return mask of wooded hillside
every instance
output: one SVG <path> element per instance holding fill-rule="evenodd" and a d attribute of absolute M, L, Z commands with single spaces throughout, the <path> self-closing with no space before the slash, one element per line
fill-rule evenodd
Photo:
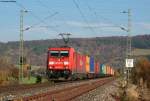
<path fill-rule="evenodd" d="M 117 36 L 115 37 L 105 37 L 87 38 L 71 38 L 70 41 L 69 45 L 84 54 L 87 54 L 95 56 L 96 59 L 98 60 L 102 63 L 106 63 L 115 67 L 120 67 L 125 64 L 123 64 L 123 63 L 126 50 L 126 37 L 121 36 Z M 32 64 L 33 65 L 37 65 L 42 66 L 40 65 L 46 66 L 46 55 L 48 47 L 53 47 L 62 46 L 63 44 L 63 40 L 59 39 L 51 39 L 47 40 L 43 40 L 25 41 L 24 44 L 24 53 L 27 59 L 27 62 Z M 6 56 L 11 60 L 13 64 L 18 64 L 19 54 L 19 42 L 10 42 L 6 43 L 0 43 L 0 55 L 1 57 Z M 141 36 L 136 36 L 132 38 L 132 47 L 135 48 L 139 48 L 150 49 L 150 35 L 145 35 Z"/>

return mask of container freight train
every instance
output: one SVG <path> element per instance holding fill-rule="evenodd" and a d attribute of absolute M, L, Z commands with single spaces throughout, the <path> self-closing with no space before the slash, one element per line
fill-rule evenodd
<path fill-rule="evenodd" d="M 114 75 L 114 69 L 109 66 L 102 64 L 94 59 L 94 57 L 90 56 L 88 56 L 81 54 L 74 49 L 74 48 L 67 47 L 63 47 L 61 48 L 50 48 L 48 49 L 47 62 L 47 68 L 46 73 L 49 79 L 56 79 L 60 78 L 71 79 L 79 79 L 90 78 L 94 78 L 103 76 L 110 76 Z"/>

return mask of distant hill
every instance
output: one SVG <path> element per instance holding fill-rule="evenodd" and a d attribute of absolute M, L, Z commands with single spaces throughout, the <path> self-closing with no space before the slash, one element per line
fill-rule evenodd
<path fill-rule="evenodd" d="M 116 67 L 121 67 L 124 65 L 124 61 L 126 49 L 126 37 L 121 36 L 118 36 L 114 37 L 105 37 L 87 38 L 71 38 L 70 41 L 69 45 L 84 54 L 88 54 L 93 56 L 99 61 L 102 63 L 108 64 L 113 66 Z M 63 45 L 63 40 L 59 39 L 51 39 L 47 40 L 41 40 L 25 41 L 24 44 L 24 53 L 26 57 L 27 61 L 27 63 L 32 63 L 30 64 L 35 65 L 42 66 L 40 65 L 46 66 L 46 55 L 48 47 L 58 47 Z M 1 41 L 0 46 L 0 56 L 7 56 L 14 64 L 18 64 L 19 54 L 19 42 L 14 42 L 2 43 Z M 141 36 L 134 36 L 132 39 L 132 45 L 133 49 L 139 48 L 146 49 L 150 49 L 150 35 L 143 35 Z"/>
<path fill-rule="evenodd" d="M 137 36 L 133 37 L 133 39 L 132 42 L 133 40 L 132 45 L 133 47 L 137 48 L 150 49 L 150 35 L 139 35 L 141 36 Z"/>

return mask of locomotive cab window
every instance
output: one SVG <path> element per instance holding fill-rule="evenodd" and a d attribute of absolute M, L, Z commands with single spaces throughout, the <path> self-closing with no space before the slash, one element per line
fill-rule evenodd
<path fill-rule="evenodd" d="M 69 56 L 69 52 L 67 51 L 60 51 L 60 56 L 64 57 L 68 57 Z"/>
<path fill-rule="evenodd" d="M 59 55 L 59 51 L 50 51 L 50 56 L 53 56 L 58 57 Z"/>

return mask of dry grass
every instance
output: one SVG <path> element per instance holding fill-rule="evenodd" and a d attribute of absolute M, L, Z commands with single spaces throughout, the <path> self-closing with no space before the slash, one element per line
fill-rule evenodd
<path fill-rule="evenodd" d="M 0 57 L 0 85 L 5 85 L 12 84 L 12 81 L 16 81 L 18 78 L 18 70 L 19 69 L 15 68 L 16 67 L 12 64 L 11 63 L 7 57 Z"/>
<path fill-rule="evenodd" d="M 129 85 L 128 89 L 127 90 L 127 96 L 129 101 L 138 101 L 139 95 L 137 88 L 137 86 L 135 85 Z"/>
<path fill-rule="evenodd" d="M 150 55 L 150 49 L 134 49 L 132 52 L 133 55 L 136 56 L 143 56 Z"/>

